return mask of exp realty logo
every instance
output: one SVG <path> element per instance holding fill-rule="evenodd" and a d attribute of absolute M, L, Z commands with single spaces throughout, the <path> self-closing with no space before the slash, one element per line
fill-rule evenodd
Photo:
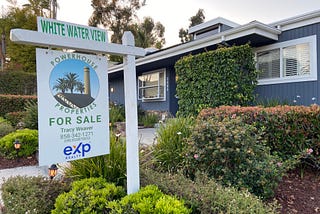
<path fill-rule="evenodd" d="M 88 152 L 90 152 L 91 148 L 91 145 L 88 143 L 86 143 L 80 142 L 78 145 L 66 146 L 63 151 L 64 155 L 65 155 L 67 160 L 75 159 L 78 158 L 85 157 Z"/>

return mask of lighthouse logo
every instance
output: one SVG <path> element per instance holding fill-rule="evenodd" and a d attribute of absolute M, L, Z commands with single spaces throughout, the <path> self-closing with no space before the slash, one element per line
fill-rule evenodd
<path fill-rule="evenodd" d="M 62 105 L 69 108 L 75 109 L 79 108 L 83 108 L 91 104 L 96 98 L 98 94 L 99 90 L 99 80 L 95 70 L 89 65 L 85 61 L 73 59 L 68 59 L 70 60 L 65 60 L 55 66 L 50 75 L 50 88 L 53 95 L 56 100 Z"/>

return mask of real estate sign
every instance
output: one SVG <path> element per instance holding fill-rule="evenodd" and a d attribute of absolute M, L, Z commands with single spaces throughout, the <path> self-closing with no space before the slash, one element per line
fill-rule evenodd
<path fill-rule="evenodd" d="M 39 165 L 47 165 L 107 154 L 109 153 L 109 132 L 108 89 L 107 60 L 100 56 L 66 52 L 43 49 L 36 49 L 37 61 L 38 102 L 39 132 Z"/>
<path fill-rule="evenodd" d="M 38 32 L 40 32 L 53 35 L 60 36 L 63 41 L 63 38 L 69 38 L 90 41 L 94 41 L 100 43 L 100 44 L 104 49 L 108 40 L 107 35 L 107 31 L 104 30 L 99 28 L 80 25 L 61 21 L 54 19 L 50 19 L 41 17 L 37 17 L 37 26 Z"/>

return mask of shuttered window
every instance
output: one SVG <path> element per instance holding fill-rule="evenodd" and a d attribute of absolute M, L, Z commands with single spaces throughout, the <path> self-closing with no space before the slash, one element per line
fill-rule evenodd
<path fill-rule="evenodd" d="M 308 81 L 317 80 L 316 45 L 316 35 L 307 37 L 266 46 L 257 49 L 256 54 L 257 68 L 259 72 L 258 76 L 259 84 L 263 84 L 289 82 Z"/>
<path fill-rule="evenodd" d="M 310 50 L 309 45 L 310 44 L 306 43 L 305 44 L 301 44 L 287 47 L 283 48 L 283 55 L 284 65 L 283 63 L 284 69 L 283 67 L 284 75 L 285 77 L 292 76 L 306 75 L 310 74 Z"/>

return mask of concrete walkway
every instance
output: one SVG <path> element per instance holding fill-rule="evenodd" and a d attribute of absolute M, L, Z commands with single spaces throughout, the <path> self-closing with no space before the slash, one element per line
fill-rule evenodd
<path fill-rule="evenodd" d="M 1 188 L 3 182 L 9 178 L 21 175 L 19 176 L 48 176 L 48 167 L 50 166 L 41 166 L 43 167 L 35 166 L 28 166 L 24 167 L 20 167 L 8 169 L 0 170 L 0 186 Z M 148 145 L 152 145 L 155 141 L 155 134 L 156 130 L 153 128 L 146 128 L 144 129 L 139 129 L 138 132 L 138 139 L 140 144 Z M 0 192 L 0 206 L 1 208 L 2 201 L 1 194 L 1 190 Z"/>

